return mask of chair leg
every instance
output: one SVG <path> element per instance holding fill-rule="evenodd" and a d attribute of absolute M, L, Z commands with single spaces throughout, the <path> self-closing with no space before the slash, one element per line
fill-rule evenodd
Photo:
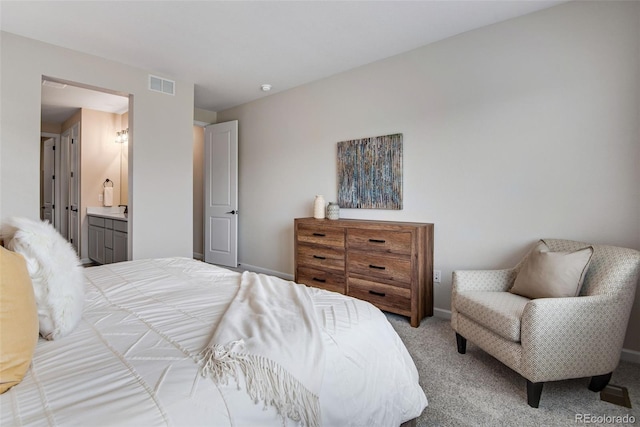
<path fill-rule="evenodd" d="M 534 408 L 538 408 L 542 390 L 543 388 L 544 382 L 540 382 L 534 383 L 528 380 L 527 381 L 527 398 L 529 406 Z"/>
<path fill-rule="evenodd" d="M 466 352 L 466 339 L 456 332 L 457 349 L 459 354 L 465 354 Z"/>
<path fill-rule="evenodd" d="M 593 376 L 591 380 L 588 388 L 592 391 L 597 392 L 602 391 L 608 384 L 612 376 L 612 373 L 596 376 Z"/>

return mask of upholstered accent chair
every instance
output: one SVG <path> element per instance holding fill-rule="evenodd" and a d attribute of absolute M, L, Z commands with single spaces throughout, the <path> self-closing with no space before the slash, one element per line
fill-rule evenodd
<path fill-rule="evenodd" d="M 576 378 L 591 377 L 589 390 L 600 391 L 607 385 L 619 360 L 640 271 L 640 252 L 630 249 L 604 245 L 592 245 L 576 241 L 544 239 L 550 253 L 571 253 L 591 247 L 593 250 L 581 278 L 581 287 L 576 290 L 577 296 L 536 298 L 530 298 L 510 292 L 518 275 L 531 257 L 536 248 L 532 249 L 514 268 L 497 270 L 453 271 L 451 324 L 456 334 L 458 353 L 465 354 L 467 339 L 521 375 L 526 379 L 528 405 L 538 408 L 544 382 Z"/>

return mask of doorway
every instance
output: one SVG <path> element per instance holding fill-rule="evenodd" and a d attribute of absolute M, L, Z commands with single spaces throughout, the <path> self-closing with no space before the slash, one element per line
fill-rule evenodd
<path fill-rule="evenodd" d="M 238 253 L 237 248 L 238 228 L 238 120 L 205 126 L 204 155 L 204 187 L 205 191 L 204 204 L 204 260 L 208 263 L 217 264 L 234 268 L 238 266 Z"/>
<path fill-rule="evenodd" d="M 41 161 L 40 176 L 41 196 L 40 200 L 41 210 L 40 218 L 50 223 L 55 225 L 55 198 L 56 194 L 55 175 L 55 149 L 58 144 L 59 135 L 41 132 Z"/>
<path fill-rule="evenodd" d="M 133 97 L 127 94 L 49 77 L 42 76 L 41 128 L 41 212 L 40 217 L 51 222 L 62 236 L 66 238 L 76 250 L 83 263 L 88 262 L 87 242 L 88 228 L 86 213 L 88 207 L 103 206 L 102 185 L 106 178 L 118 185 L 114 192 L 113 203 L 116 208 L 120 205 L 128 205 L 131 194 L 129 187 L 129 153 L 132 143 L 133 125 L 129 111 L 132 107 Z M 129 138 L 127 142 L 117 137 L 125 132 Z"/>

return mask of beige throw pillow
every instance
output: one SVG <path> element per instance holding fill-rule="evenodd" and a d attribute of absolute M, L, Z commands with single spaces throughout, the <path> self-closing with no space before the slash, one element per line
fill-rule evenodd
<path fill-rule="evenodd" d="M 21 382 L 31 363 L 38 339 L 38 317 L 34 293 L 24 257 L 0 246 L 0 393 L 3 393 L 13 386 Z"/>
<path fill-rule="evenodd" d="M 588 267 L 593 254 L 593 246 L 572 252 L 551 252 L 543 240 L 538 245 L 532 251 L 517 275 L 514 285 L 510 290 L 512 293 L 532 299 L 541 298 L 573 297 L 578 296 Z"/>

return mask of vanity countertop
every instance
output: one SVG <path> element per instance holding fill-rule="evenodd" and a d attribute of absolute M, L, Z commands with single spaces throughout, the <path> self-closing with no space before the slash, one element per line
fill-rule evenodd
<path fill-rule="evenodd" d="M 128 215 L 124 213 L 124 207 L 87 207 L 87 215 L 123 221 L 128 221 Z"/>

